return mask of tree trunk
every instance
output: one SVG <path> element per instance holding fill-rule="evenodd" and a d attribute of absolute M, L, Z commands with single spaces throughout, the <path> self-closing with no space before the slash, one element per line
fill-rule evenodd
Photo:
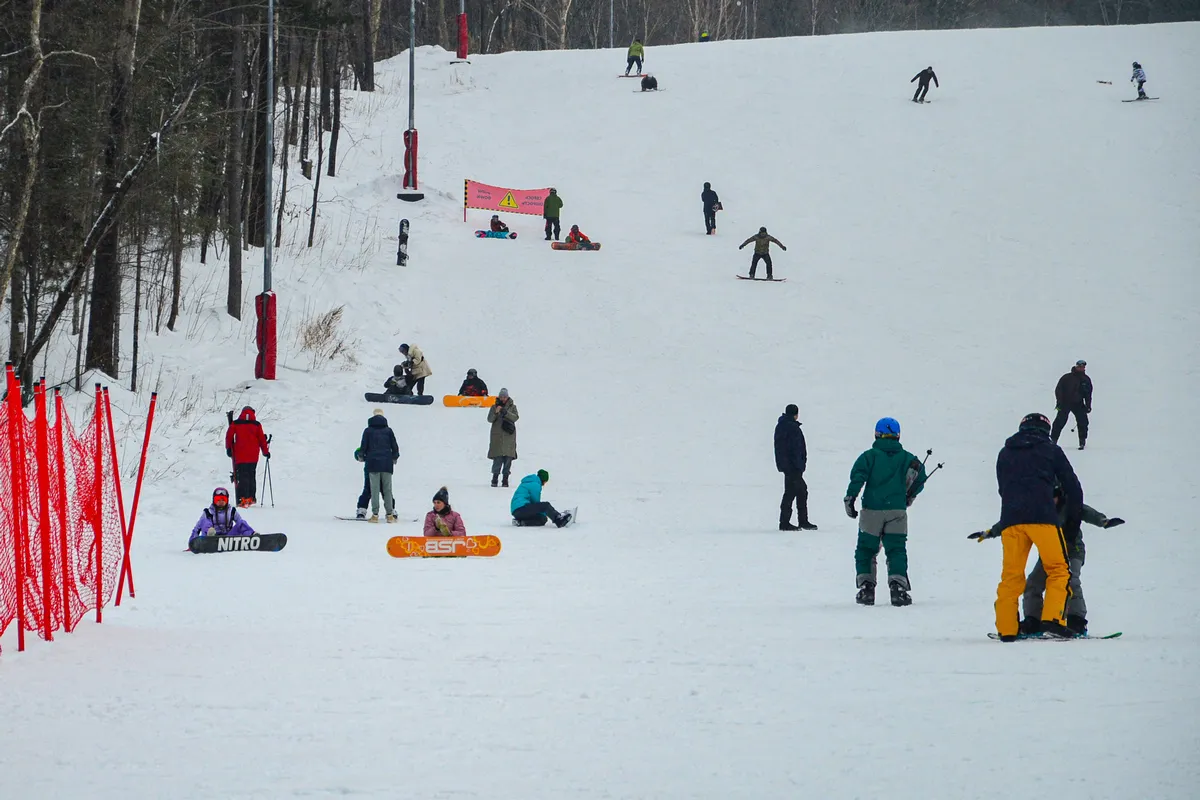
<path fill-rule="evenodd" d="M 228 102 L 229 120 L 229 131 L 228 162 L 226 166 L 226 238 L 229 261 L 228 270 L 227 314 L 240 321 L 242 304 L 243 202 L 242 194 L 244 150 L 245 146 L 243 132 L 245 122 L 244 101 L 247 73 L 245 42 L 245 35 L 241 28 L 242 22 L 242 10 L 235 5 L 232 15 L 233 46 L 232 51 L 232 79 Z"/>
<path fill-rule="evenodd" d="M 361 53 L 362 61 L 361 65 L 360 86 L 361 90 L 371 92 L 375 91 L 374 70 L 374 47 L 375 35 L 372 23 L 371 0 L 362 0 L 363 6 L 362 23 L 363 27 Z M 331 145 L 331 155 L 333 150 Z"/>
<path fill-rule="evenodd" d="M 275 89 L 267 84 L 268 41 L 264 25 L 259 47 L 258 94 L 256 99 L 254 149 L 249 216 L 249 241 L 252 246 L 265 247 L 271 199 L 266 197 L 266 182 L 267 170 L 273 168 L 273 153 L 266 152 L 267 126 L 274 122 L 268 118 L 268 99 Z"/>
<path fill-rule="evenodd" d="M 328 171 L 328 177 L 335 177 L 335 172 L 337 151 L 340 129 L 340 83 L 335 72 L 335 78 L 333 85 L 332 121 L 329 152 Z M 335 42 L 333 61 L 335 65 L 339 63 L 344 35 L 339 33 Z"/>
<path fill-rule="evenodd" d="M 171 202 L 169 241 L 169 247 L 172 269 L 171 283 L 172 287 L 171 307 L 167 324 L 167 329 L 175 333 L 181 306 L 181 272 L 183 247 L 182 210 L 178 195 L 179 189 L 179 184 L 177 179 Z"/>
<path fill-rule="evenodd" d="M 118 373 L 121 302 L 120 240 L 119 214 L 111 219 L 96 248 L 93 270 L 94 274 L 85 368 L 97 369 L 114 378 Z M 123 17 L 111 63 L 111 83 L 109 97 L 108 136 L 104 151 L 102 201 L 106 203 L 116 195 L 121 176 L 120 165 L 125 152 L 133 85 L 132 80 L 141 5 L 141 0 L 125 0 Z"/>
<path fill-rule="evenodd" d="M 311 117 L 311 106 L 314 65 L 318 56 L 321 40 L 320 32 L 313 39 L 312 46 L 307 65 L 305 84 L 303 115 L 300 146 L 300 162 L 304 176 L 308 179 L 312 179 L 312 167 L 309 158 L 309 148 Z"/>
<path fill-rule="evenodd" d="M 139 222 L 137 233 L 135 264 L 135 303 L 133 321 L 132 359 L 130 392 L 137 392 L 140 333 L 141 301 L 142 293 L 142 266 L 144 254 L 144 238 L 145 234 Z"/>
<path fill-rule="evenodd" d="M 318 156 L 316 170 L 316 177 L 314 183 L 312 205 L 310 215 L 310 224 L 307 245 L 310 249 L 313 246 L 314 242 L 319 197 L 319 193 L 324 153 L 324 136 L 323 132 L 318 131 L 317 140 L 317 144 Z"/>

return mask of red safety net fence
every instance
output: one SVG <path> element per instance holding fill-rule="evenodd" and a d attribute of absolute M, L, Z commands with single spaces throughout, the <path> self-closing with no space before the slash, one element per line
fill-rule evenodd
<path fill-rule="evenodd" d="M 133 597 L 132 573 L 128 557 L 156 397 L 152 395 L 133 511 L 127 528 L 108 391 L 97 384 L 93 412 L 85 427 L 78 431 L 64 410 L 62 397 L 56 389 L 49 399 L 43 380 L 34 386 L 34 419 L 30 420 L 21 404 L 21 388 L 10 366 L 7 371 L 8 398 L 0 408 L 0 572 L 0 637 L 15 620 L 19 650 L 24 648 L 24 631 L 34 632 L 50 642 L 55 631 L 71 632 L 89 611 L 96 611 L 96 622 L 102 621 L 102 610 L 127 579 Z"/>

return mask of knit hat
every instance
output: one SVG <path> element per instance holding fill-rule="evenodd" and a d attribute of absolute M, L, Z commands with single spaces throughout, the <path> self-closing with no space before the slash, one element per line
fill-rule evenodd
<path fill-rule="evenodd" d="M 798 406 L 795 404 L 788 404 L 785 408 L 784 414 L 790 417 L 794 417 L 798 415 Z"/>
<path fill-rule="evenodd" d="M 501 388 L 499 392 L 498 397 L 503 398 L 509 398 L 509 393 L 506 388 Z"/>
<path fill-rule="evenodd" d="M 543 485 L 549 481 L 549 473 L 543 469 L 539 469 L 536 474 Z"/>
<path fill-rule="evenodd" d="M 441 500 L 444 504 L 449 505 L 448 488 L 443 485 L 433 496 L 432 501 L 434 502 Z"/>
<path fill-rule="evenodd" d="M 384 416 L 384 411 L 380 408 L 375 408 L 373 411 L 373 416 Z"/>

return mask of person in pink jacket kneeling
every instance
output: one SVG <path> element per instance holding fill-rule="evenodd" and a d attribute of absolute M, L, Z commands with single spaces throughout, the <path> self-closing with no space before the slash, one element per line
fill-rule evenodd
<path fill-rule="evenodd" d="M 433 510 L 427 513 L 424 524 L 424 535 L 428 537 L 437 536 L 466 536 L 465 526 L 461 516 L 450 507 L 447 487 L 441 487 L 433 497 Z"/>

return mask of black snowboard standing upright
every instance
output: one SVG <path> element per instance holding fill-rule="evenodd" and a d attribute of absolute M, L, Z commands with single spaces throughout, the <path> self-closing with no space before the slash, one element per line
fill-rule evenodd
<path fill-rule="evenodd" d="M 397 265 L 406 267 L 408 260 L 409 220 L 403 218 L 400 223 L 398 239 Z"/>

